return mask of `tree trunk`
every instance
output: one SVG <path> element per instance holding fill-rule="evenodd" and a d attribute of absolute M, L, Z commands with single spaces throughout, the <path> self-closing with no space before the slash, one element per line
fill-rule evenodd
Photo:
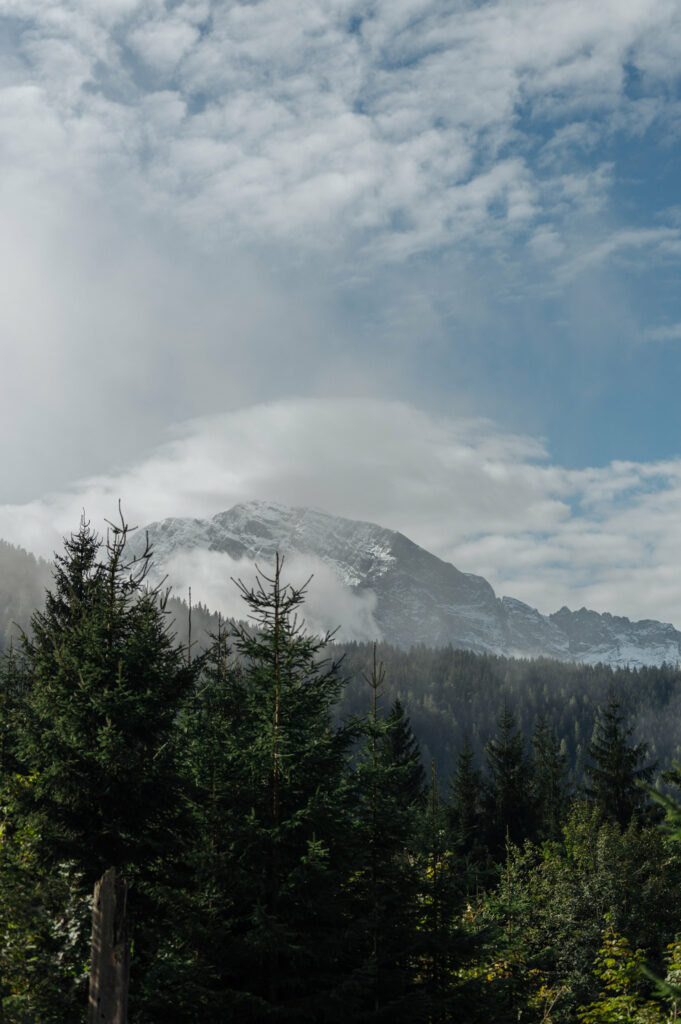
<path fill-rule="evenodd" d="M 118 876 L 114 867 L 108 869 L 94 887 L 90 985 L 89 991 L 88 1024 L 127 1024 L 127 1012 L 129 969 L 129 945 L 127 921 L 127 882 Z"/>

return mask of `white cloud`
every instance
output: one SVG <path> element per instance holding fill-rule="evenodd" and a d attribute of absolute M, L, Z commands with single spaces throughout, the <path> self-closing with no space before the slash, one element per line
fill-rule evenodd
<path fill-rule="evenodd" d="M 681 243 L 681 231 L 675 228 L 664 228 L 634 229 L 620 230 L 597 242 L 587 250 L 580 253 L 562 267 L 560 273 L 562 280 L 567 281 L 585 272 L 596 268 L 617 254 L 625 254 L 639 250 L 648 251 L 653 257 L 656 252 L 662 252 Z"/>
<path fill-rule="evenodd" d="M 173 16 L 146 23 L 131 33 L 128 39 L 136 53 L 148 64 L 156 70 L 170 74 L 183 58 L 187 56 L 200 37 L 200 33 L 197 27 L 174 12 Z"/>
<path fill-rule="evenodd" d="M 645 331 L 645 338 L 652 341 L 681 341 L 681 321 L 680 323 L 660 325 L 656 327 L 652 327 Z"/>
<path fill-rule="evenodd" d="M 473 8 L 445 9 L 433 2 L 376 4 L 369 18 L 363 5 L 347 0 L 265 0 L 259 3 L 165 5 L 144 0 L 104 6 L 71 2 L 16 4 L 3 0 L 0 15 L 22 18 L 15 31 L 22 60 L 11 69 L 4 88 L 40 87 L 41 91 L 28 123 L 8 127 L 13 140 L 52 119 L 62 136 L 44 140 L 42 167 L 65 161 L 78 178 L 84 166 L 104 176 L 114 160 L 123 171 L 118 187 L 134 187 L 156 210 L 191 221 L 196 234 L 218 230 L 231 237 L 267 233 L 281 239 L 334 247 L 366 229 L 375 234 L 370 251 L 402 257 L 470 237 L 496 244 L 500 226 L 513 238 L 528 219 L 551 213 L 546 177 L 529 168 L 525 157 L 533 132 L 531 121 L 521 125 L 519 107 L 558 121 L 551 152 L 555 174 L 568 142 L 590 149 L 611 123 L 620 131 L 640 132 L 665 110 L 662 91 L 630 101 L 625 88 L 625 66 L 638 63 L 652 83 L 670 83 L 678 69 L 661 55 L 678 51 L 681 33 L 676 7 L 665 0 L 593 4 L 579 0 L 568 7 L 559 0 L 502 1 Z M 157 90 L 174 96 L 180 116 L 168 123 L 168 107 L 146 102 Z"/>

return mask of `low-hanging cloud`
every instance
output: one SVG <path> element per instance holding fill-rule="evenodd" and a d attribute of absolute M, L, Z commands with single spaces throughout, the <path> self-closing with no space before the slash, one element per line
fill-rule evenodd
<path fill-rule="evenodd" d="M 305 603 L 300 615 L 306 629 L 315 634 L 334 633 L 338 640 L 376 641 L 381 639 L 381 631 L 374 617 L 377 596 L 370 590 L 351 590 L 342 583 L 331 568 L 319 559 L 309 555 L 295 553 L 284 557 L 283 582 L 298 588 L 305 587 Z M 224 552 L 196 549 L 175 553 L 164 566 L 175 594 L 186 597 L 191 586 L 192 601 L 198 601 L 229 617 L 241 619 L 247 616 L 247 609 L 236 583 L 241 580 L 247 588 L 254 586 L 257 572 L 272 578 L 275 566 L 266 560 L 250 561 L 246 559 L 234 559 Z"/>

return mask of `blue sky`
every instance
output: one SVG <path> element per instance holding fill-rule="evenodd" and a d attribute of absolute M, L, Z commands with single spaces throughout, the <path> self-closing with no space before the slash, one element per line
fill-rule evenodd
<path fill-rule="evenodd" d="M 86 496 L 96 509 L 119 493 L 140 518 L 213 512 L 250 496 L 304 502 L 405 529 L 421 543 L 547 611 L 564 602 L 681 621 L 681 595 L 667 577 L 681 550 L 674 519 L 681 454 L 681 288 L 680 88 L 681 4 L 678 0 L 498 0 L 482 4 L 415 0 L 260 0 L 256 2 L 129 0 L 0 0 L 0 323 L 4 360 L 0 429 L 7 440 L 0 529 L 11 539 L 47 549 Z M 386 460 L 386 447 L 406 421 L 417 434 L 414 459 Z M 200 481 L 182 461 L 200 436 L 214 457 Z M 345 485 L 339 493 L 323 466 L 325 450 L 309 437 L 320 430 Z M 256 427 L 283 418 L 288 426 L 273 438 Z M 385 436 L 370 417 L 371 405 L 382 410 Z"/>

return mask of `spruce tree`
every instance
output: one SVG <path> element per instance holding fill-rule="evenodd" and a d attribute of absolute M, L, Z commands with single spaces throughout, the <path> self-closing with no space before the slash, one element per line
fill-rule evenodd
<path fill-rule="evenodd" d="M 361 957 L 359 965 L 364 979 L 364 990 L 355 1015 L 356 1020 L 410 1022 L 417 1017 L 422 995 L 417 978 L 417 966 L 424 939 L 420 930 L 419 876 L 415 856 L 423 789 L 423 774 L 419 749 L 401 703 L 395 700 L 387 718 L 380 713 L 385 672 L 377 662 L 375 646 L 372 674 L 365 678 L 370 688 L 370 707 L 364 723 L 365 744 L 359 758 L 357 773 L 359 803 L 353 835 L 357 866 L 350 889 L 355 905 L 352 943 Z"/>
<path fill-rule="evenodd" d="M 400 699 L 395 697 L 385 723 L 385 728 L 379 742 L 379 757 L 384 764 L 392 767 L 393 772 L 395 796 L 401 806 L 406 807 L 421 804 L 425 798 L 426 788 L 426 778 L 421 759 L 419 744 L 414 735 L 409 718 Z"/>
<path fill-rule="evenodd" d="M 152 557 L 149 549 L 139 556 L 127 556 L 128 527 L 123 520 L 111 527 L 105 544 L 83 519 L 78 532 L 65 542 L 65 554 L 55 556 L 54 589 L 47 594 L 45 611 L 33 614 L 30 633 L 22 638 L 22 665 L 27 693 L 18 746 L 24 766 L 35 778 L 27 804 L 41 830 L 45 857 L 52 861 L 73 860 L 91 884 L 109 866 L 126 869 L 159 856 L 168 840 L 180 801 L 173 757 L 176 715 L 196 675 L 186 664 L 181 650 L 173 645 L 159 590 L 146 584 Z"/>
<path fill-rule="evenodd" d="M 625 726 L 625 718 L 620 702 L 612 692 L 606 703 L 598 709 L 593 736 L 587 748 L 588 760 L 583 768 L 588 781 L 584 788 L 585 796 L 602 811 L 604 815 L 614 820 L 624 829 L 634 817 L 639 821 L 650 820 L 655 816 L 647 793 L 641 784 L 650 783 L 657 765 L 645 763 L 647 759 L 647 748 L 645 744 L 631 744 L 630 739 L 634 728 Z"/>
<path fill-rule="evenodd" d="M 230 662 L 227 634 L 223 620 L 219 617 L 217 630 L 200 662 L 198 683 L 179 718 L 178 729 L 183 739 L 179 753 L 187 780 L 191 809 L 191 826 L 187 834 L 186 872 L 173 894 L 176 913 L 172 927 L 163 938 L 153 971 L 153 986 L 156 992 L 156 1011 L 158 1020 L 198 1024 L 208 1020 L 229 1020 L 235 1012 L 234 978 L 227 965 L 232 961 L 237 900 L 235 888 L 234 842 L 238 832 L 240 773 L 236 765 L 240 758 L 240 747 L 243 687 L 240 668 Z M 191 951 L 191 955 L 177 956 L 178 949 Z"/>
<path fill-rule="evenodd" d="M 278 556 L 272 575 L 259 573 L 253 587 L 238 581 L 239 590 L 249 609 L 250 624 L 234 624 L 229 635 L 238 671 L 227 679 L 231 691 L 225 711 L 221 781 L 230 785 L 216 792 L 222 819 L 216 837 L 222 859 L 221 883 L 229 887 L 223 962 L 219 963 L 223 1019 L 244 1021 L 279 1020 L 339 1021 L 347 1018 L 356 955 L 347 941 L 348 923 L 347 881 L 353 870 L 352 823 L 353 785 L 349 761 L 355 730 L 332 725 L 331 714 L 343 683 L 338 664 L 324 656 L 331 636 L 309 636 L 299 616 L 306 589 L 282 582 L 282 561 Z"/>
<path fill-rule="evenodd" d="M 130 557 L 127 546 L 129 530 L 121 515 L 104 542 L 83 518 L 78 531 L 65 542 L 65 552 L 56 556 L 53 588 L 47 595 L 44 611 L 33 613 L 30 632 L 23 636 L 18 671 L 26 692 L 18 725 L 18 757 L 25 781 L 16 794 L 16 827 L 31 829 L 37 865 L 45 872 L 67 871 L 83 901 L 90 897 L 94 881 L 111 865 L 128 876 L 135 949 L 131 1002 L 144 1020 L 143 1004 L 149 1005 L 149 1019 L 154 1019 L 153 998 L 144 980 L 156 950 L 155 930 L 163 927 L 163 907 L 173 902 L 163 898 L 173 886 L 170 876 L 179 857 L 185 796 L 175 759 L 177 714 L 193 683 L 196 673 L 186 665 L 182 651 L 174 645 L 158 588 L 148 586 L 151 550 Z M 81 940 L 87 946 L 89 927 Z"/>
<path fill-rule="evenodd" d="M 427 1020 L 433 1024 L 454 1020 L 469 1021 L 473 1016 L 473 1008 L 478 1000 L 477 984 L 465 966 L 475 958 L 477 941 L 462 925 L 462 912 L 465 904 L 468 876 L 459 856 L 451 849 L 448 841 L 447 808 L 442 799 L 434 761 L 431 759 L 431 781 L 422 815 L 422 842 L 420 854 L 423 945 L 421 968 L 424 977 L 425 1001 L 428 1008 Z"/>
<path fill-rule="evenodd" d="M 562 825 L 567 809 L 567 795 L 565 782 L 566 770 L 566 758 L 561 752 L 559 742 L 553 729 L 548 726 L 544 719 L 540 716 L 532 736 L 533 767 L 532 791 L 535 810 L 535 824 L 536 838 L 540 840 L 560 838 Z"/>
<path fill-rule="evenodd" d="M 483 859 L 484 845 L 482 834 L 483 818 L 482 806 L 483 792 L 482 774 L 475 764 L 474 757 L 467 734 L 464 740 L 464 746 L 458 756 L 455 771 L 450 783 L 450 794 L 448 806 L 449 831 L 454 849 L 459 855 L 476 863 Z"/>
<path fill-rule="evenodd" d="M 498 734 L 487 741 L 485 748 L 488 774 L 485 787 L 484 802 L 489 849 L 497 861 L 503 856 L 507 840 L 519 844 L 533 832 L 533 813 L 531 783 L 532 779 L 532 763 L 525 750 L 525 744 L 522 734 L 517 730 L 514 717 L 505 702 L 504 709 L 498 721 Z"/>
<path fill-rule="evenodd" d="M 17 735 L 22 705 L 25 698 L 25 678 L 14 646 L 11 642 L 9 647 L 0 657 L 0 789 L 7 783 L 13 774 L 19 771 L 20 765 L 17 748 Z"/>

